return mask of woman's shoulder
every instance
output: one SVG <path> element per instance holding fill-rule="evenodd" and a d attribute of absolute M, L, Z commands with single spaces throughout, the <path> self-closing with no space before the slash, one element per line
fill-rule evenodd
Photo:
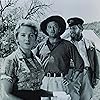
<path fill-rule="evenodd" d="M 39 50 L 40 51 L 44 45 L 45 46 L 46 46 L 47 40 L 44 40 L 38 44 L 35 49 L 32 49 L 35 51 Z"/>
<path fill-rule="evenodd" d="M 40 47 L 46 44 L 47 40 L 46 38 L 45 40 L 44 40 L 37 45 Z"/>
<path fill-rule="evenodd" d="M 11 54 L 6 57 L 5 56 L 5 60 L 12 60 L 16 59 L 16 57 L 18 50 L 15 51 L 11 53 Z"/>
<path fill-rule="evenodd" d="M 16 56 L 16 51 L 13 52 L 12 54 L 10 54 L 10 55 L 4 58 L 4 60 L 3 60 L 1 65 L 4 67 L 1 67 L 1 73 L 5 73 L 5 72 L 9 74 L 10 72 L 12 72 L 13 67 L 14 68 L 14 65 L 16 60 L 16 57 L 15 56 Z M 9 73 L 8 72 L 9 72 Z"/>

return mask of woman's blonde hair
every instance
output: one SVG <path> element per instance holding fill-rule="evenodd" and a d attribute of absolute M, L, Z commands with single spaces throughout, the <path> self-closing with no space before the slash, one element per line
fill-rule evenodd
<path fill-rule="evenodd" d="M 20 20 L 19 20 L 15 28 L 14 33 L 15 39 L 17 39 L 19 33 L 18 30 L 19 30 L 21 26 L 26 26 L 30 27 L 35 31 L 34 34 L 36 39 L 37 39 L 38 33 L 38 29 L 37 25 L 30 20 L 24 19 Z"/>

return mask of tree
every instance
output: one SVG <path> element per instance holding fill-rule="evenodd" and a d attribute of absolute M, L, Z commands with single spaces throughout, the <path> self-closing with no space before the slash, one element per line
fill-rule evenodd
<path fill-rule="evenodd" d="M 24 19 L 30 19 L 36 21 L 38 23 L 41 18 L 45 15 L 46 11 L 50 9 L 51 4 L 47 4 L 40 0 L 24 0 L 22 3 L 22 0 L 0 0 L 0 52 L 1 50 L 0 55 L 0 57 L 4 57 L 8 55 L 13 52 L 16 47 L 16 45 L 13 34 L 15 32 L 13 32 L 16 25 L 17 21 L 23 18 Z"/>

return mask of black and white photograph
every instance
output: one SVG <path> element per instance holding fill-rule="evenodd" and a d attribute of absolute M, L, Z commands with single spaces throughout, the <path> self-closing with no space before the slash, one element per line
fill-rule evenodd
<path fill-rule="evenodd" d="M 100 42 L 100 0 L 0 0 L 0 100 L 100 100 Z"/>

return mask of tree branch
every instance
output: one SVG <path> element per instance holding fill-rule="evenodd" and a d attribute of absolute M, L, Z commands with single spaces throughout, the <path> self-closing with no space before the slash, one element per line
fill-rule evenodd
<path fill-rule="evenodd" d="M 14 2 L 11 1 L 13 0 L 8 0 L 8 4 L 7 4 L 3 7 L 1 11 L 3 12 L 4 10 L 10 6 L 11 6 L 17 3 L 18 0 L 17 0 Z"/>
<path fill-rule="evenodd" d="M 49 7 L 50 5 L 43 4 L 43 5 L 37 5 L 37 6 L 33 6 L 24 18 L 27 19 L 28 16 L 31 14 L 33 14 L 36 13 L 40 8 Z M 35 9 L 36 9 L 36 10 Z M 34 10 L 34 11 L 33 10 Z M 33 11 L 33 12 L 32 11 Z"/>

